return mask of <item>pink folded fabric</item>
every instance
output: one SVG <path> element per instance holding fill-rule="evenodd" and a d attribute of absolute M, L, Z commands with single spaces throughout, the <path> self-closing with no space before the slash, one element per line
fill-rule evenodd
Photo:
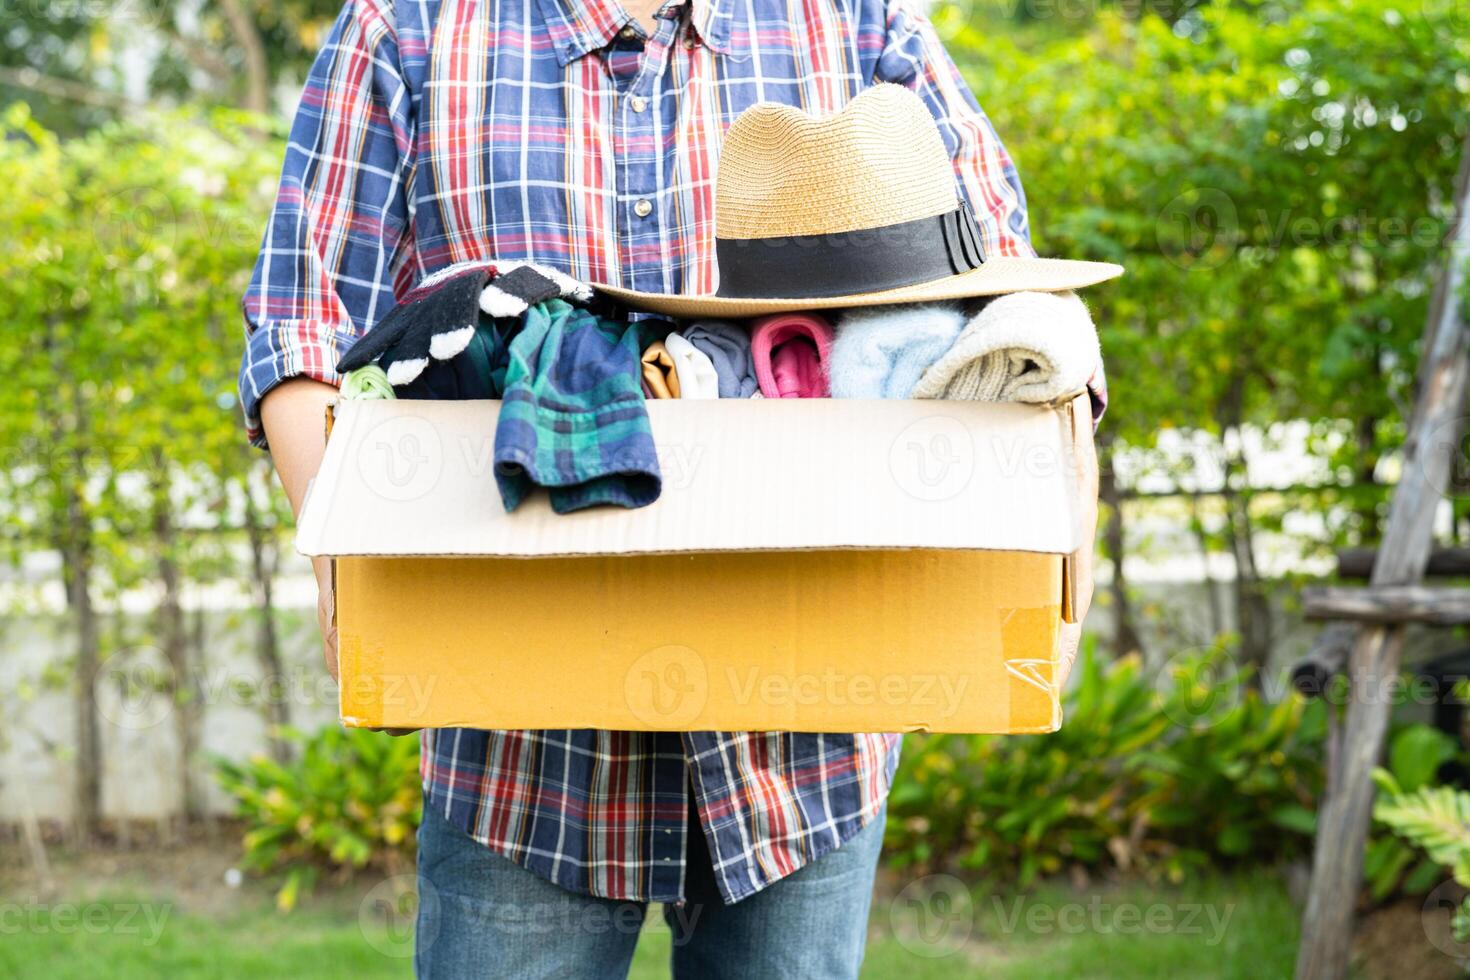
<path fill-rule="evenodd" d="M 822 398 L 830 396 L 826 365 L 834 335 L 833 327 L 821 316 L 805 313 L 788 313 L 763 317 L 752 322 L 752 359 L 761 394 L 769 398 Z"/>

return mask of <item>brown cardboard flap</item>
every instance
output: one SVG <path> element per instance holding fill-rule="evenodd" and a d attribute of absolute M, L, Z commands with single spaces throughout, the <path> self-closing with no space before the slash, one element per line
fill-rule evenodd
<path fill-rule="evenodd" d="M 504 511 L 491 467 L 499 401 L 341 401 L 336 405 L 327 450 L 298 524 L 297 549 L 307 556 L 477 556 L 528 557 L 740 551 L 921 548 L 1071 553 L 1081 544 L 1073 451 L 1077 435 L 1073 407 L 938 401 L 756 400 L 652 401 L 647 405 L 664 479 L 663 495 L 654 505 L 634 510 L 606 507 L 557 516 L 539 493 L 510 515 Z"/>

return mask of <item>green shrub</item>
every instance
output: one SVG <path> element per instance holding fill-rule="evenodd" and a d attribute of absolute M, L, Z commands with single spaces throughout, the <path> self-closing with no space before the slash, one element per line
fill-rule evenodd
<path fill-rule="evenodd" d="M 283 764 L 261 754 L 242 764 L 216 759 L 215 772 L 220 785 L 238 801 L 238 815 L 246 821 L 243 865 L 258 873 L 286 869 L 286 880 L 276 899 L 283 911 L 293 907 L 302 892 L 309 890 L 323 867 L 345 876 L 369 866 L 393 874 L 411 865 L 415 831 L 422 813 L 417 739 L 331 726 L 309 735 L 290 728 L 283 734 L 301 749 L 293 761 Z"/>
<path fill-rule="evenodd" d="M 1412 790 L 1399 785 L 1391 772 L 1378 768 L 1374 773 L 1381 795 L 1374 809 L 1374 818 L 1392 830 L 1413 847 L 1414 853 L 1423 852 L 1438 866 L 1443 867 L 1462 888 L 1470 888 L 1470 793 L 1449 787 L 1422 785 Z M 1470 941 L 1470 897 L 1465 897 L 1457 909 L 1452 920 L 1452 933 L 1457 942 Z"/>
<path fill-rule="evenodd" d="M 1364 875 L 1374 900 L 1382 901 L 1395 894 L 1424 894 L 1438 883 L 1441 872 L 1433 852 L 1426 853 L 1419 840 L 1398 817 L 1412 813 L 1416 793 L 1423 791 L 1431 801 L 1439 791 L 1434 787 L 1440 766 L 1453 759 L 1464 757 L 1464 751 L 1450 735 L 1428 725 L 1414 724 L 1403 727 L 1390 737 L 1385 767 L 1374 774 L 1383 792 L 1375 811 L 1376 826 L 1370 836 L 1365 853 Z"/>
<path fill-rule="evenodd" d="M 1116 869 L 1177 881 L 1208 866 L 1275 862 L 1309 854 L 1320 792 L 1326 705 L 1293 696 L 1274 704 L 1264 700 L 1222 652 L 1175 658 L 1161 671 L 1147 671 L 1135 656 L 1104 664 L 1089 647 L 1079 661 L 1077 681 L 1064 696 L 1065 724 L 1054 734 L 1021 736 L 910 735 L 890 797 L 885 861 L 893 867 L 970 872 L 994 883 L 1021 884 L 1075 869 L 1092 874 Z M 410 866 L 421 804 L 417 740 L 330 726 L 310 735 L 286 730 L 298 756 L 287 765 L 259 755 L 244 763 L 216 761 L 216 774 L 246 823 L 243 865 L 254 872 L 286 871 L 277 904 L 289 910 L 325 869 L 342 877 L 367 866 L 393 874 Z M 1409 839 L 1379 829 L 1369 841 L 1364 868 L 1374 897 L 1427 890 L 1439 866 Z M 1408 725 L 1395 730 L 1382 779 L 1401 795 L 1429 787 L 1441 762 L 1462 754 L 1452 739 L 1425 725 Z"/>
<path fill-rule="evenodd" d="M 1249 673 L 1230 666 L 1223 654 L 1215 653 L 1200 658 L 1174 661 L 1161 679 L 1160 710 L 1178 723 L 1124 764 L 1130 781 L 1142 790 L 1130 803 L 1130 823 L 1143 828 L 1139 837 L 1153 849 L 1145 857 L 1156 859 L 1176 881 L 1191 867 L 1248 862 L 1266 863 L 1308 852 L 1315 829 L 1315 807 L 1324 783 L 1323 750 L 1327 706 L 1320 702 L 1306 702 L 1294 693 L 1273 704 L 1249 683 Z"/>
<path fill-rule="evenodd" d="M 1178 880 L 1200 865 L 1264 861 L 1307 852 L 1314 823 L 1313 808 L 1322 783 L 1320 752 L 1325 708 L 1294 697 L 1268 704 L 1218 652 L 1174 660 L 1164 672 L 1149 674 L 1134 656 L 1103 665 L 1090 649 L 1079 661 L 1080 678 L 1064 697 L 1065 723 L 1057 733 L 1031 736 L 916 736 L 909 739 L 890 800 L 888 858 L 898 866 L 967 869 L 999 881 L 1022 884 L 1072 868 L 1134 870 Z"/>

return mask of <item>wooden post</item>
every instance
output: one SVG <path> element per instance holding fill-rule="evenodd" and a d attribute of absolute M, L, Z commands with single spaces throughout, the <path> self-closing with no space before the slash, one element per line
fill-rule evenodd
<path fill-rule="evenodd" d="M 1319 811 L 1311 882 L 1295 976 L 1299 980 L 1342 980 L 1348 972 L 1354 908 L 1359 891 L 1373 793 L 1371 770 L 1378 764 L 1391 709 L 1389 691 L 1399 669 L 1403 635 L 1402 624 L 1372 624 L 1360 629 L 1350 659 L 1351 699 L 1347 709 L 1340 757 L 1329 775 L 1329 790 Z M 1444 268 L 1432 300 L 1420 370 L 1417 400 L 1404 447 L 1402 474 L 1394 491 L 1384 535 L 1370 581 L 1372 587 L 1407 585 L 1420 581 L 1429 558 L 1434 519 L 1458 444 L 1457 422 L 1464 411 L 1467 374 L 1466 331 L 1460 303 L 1470 245 L 1467 187 L 1470 182 L 1470 141 L 1466 139 L 1455 194 L 1456 217 Z"/>

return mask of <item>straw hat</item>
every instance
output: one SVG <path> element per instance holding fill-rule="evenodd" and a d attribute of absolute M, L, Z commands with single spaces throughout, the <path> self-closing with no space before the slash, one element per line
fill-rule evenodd
<path fill-rule="evenodd" d="M 598 289 L 634 308 L 681 317 L 710 316 L 742 317 L 785 311 L 924 302 L 1026 291 L 1067 291 L 1121 276 L 1123 268 L 1111 263 L 983 255 L 982 234 L 967 204 L 958 199 L 953 165 L 932 115 L 915 93 L 895 84 L 879 84 L 861 93 L 836 114 L 817 119 L 793 107 L 762 102 L 749 108 L 729 127 L 721 152 L 716 189 L 716 257 L 720 274 L 718 291 L 708 295 L 658 294 L 596 283 Z"/>

